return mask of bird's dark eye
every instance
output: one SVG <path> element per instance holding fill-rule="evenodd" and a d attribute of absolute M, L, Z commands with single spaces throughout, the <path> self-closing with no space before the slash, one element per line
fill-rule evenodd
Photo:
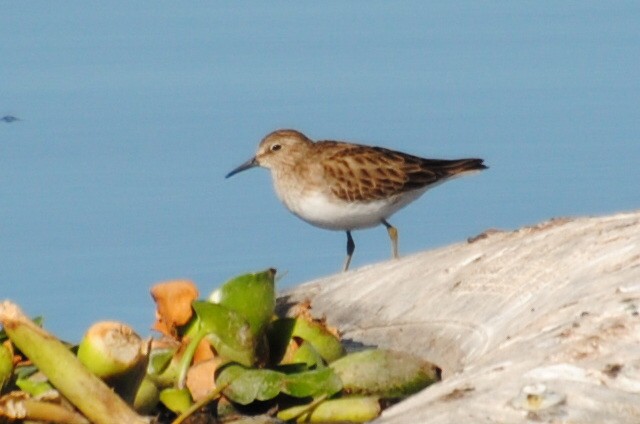
<path fill-rule="evenodd" d="M 276 151 L 280 150 L 282 146 L 279 144 L 275 144 L 271 146 L 271 151 Z"/>

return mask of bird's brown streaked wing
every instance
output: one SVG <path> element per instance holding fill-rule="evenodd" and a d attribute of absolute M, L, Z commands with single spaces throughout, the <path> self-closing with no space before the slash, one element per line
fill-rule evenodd
<path fill-rule="evenodd" d="M 437 181 L 438 175 L 420 166 L 420 158 L 406 155 L 386 149 L 335 142 L 321 142 L 327 144 L 332 143 L 331 149 L 324 147 L 321 160 L 326 180 L 332 193 L 343 200 L 352 201 L 371 201 L 391 197 L 406 191 L 420 188 Z"/>
<path fill-rule="evenodd" d="M 330 141 L 317 142 L 323 146 L 319 159 L 323 167 L 325 179 L 334 195 L 346 201 L 371 201 L 391 197 L 410 190 L 420 189 L 444 179 L 463 173 L 485 169 L 482 159 L 471 158 L 467 159 L 449 160 L 427 159 L 383 148 Z"/>

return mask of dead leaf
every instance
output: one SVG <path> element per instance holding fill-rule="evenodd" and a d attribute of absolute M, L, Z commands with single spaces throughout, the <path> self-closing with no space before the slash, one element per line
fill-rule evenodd
<path fill-rule="evenodd" d="M 156 284 L 151 288 L 151 294 L 156 304 L 156 321 L 153 328 L 162 333 L 171 336 L 176 336 L 176 327 L 186 324 L 192 316 L 192 309 L 190 304 L 200 296 L 198 290 L 194 283 L 188 280 L 175 280 Z"/>
<path fill-rule="evenodd" d="M 197 364 L 201 362 L 207 361 L 214 358 L 215 356 L 210 343 L 206 339 L 200 340 L 200 342 L 194 354 L 193 361 L 194 364 Z"/>
<path fill-rule="evenodd" d="M 186 385 L 190 392 L 194 401 L 197 401 L 205 397 L 215 389 L 214 375 L 221 362 L 220 357 L 204 361 L 192 366 L 187 373 Z"/>

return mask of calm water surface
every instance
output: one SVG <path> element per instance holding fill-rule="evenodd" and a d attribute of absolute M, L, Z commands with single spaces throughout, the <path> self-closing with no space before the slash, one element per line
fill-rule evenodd
<path fill-rule="evenodd" d="M 147 335 L 154 316 L 148 289 L 154 282 L 176 278 L 195 279 L 205 296 L 219 283 L 242 272 L 276 266 L 284 275 L 278 284 L 283 288 L 338 271 L 344 258 L 345 234 L 314 229 L 286 212 L 273 194 L 268 172 L 256 169 L 225 181 L 227 171 L 252 156 L 261 136 L 278 127 L 294 127 L 314 138 L 338 138 L 385 146 L 428 157 L 483 156 L 491 168 L 488 172 L 442 185 L 390 219 L 399 228 L 401 253 L 409 254 L 459 241 L 491 227 L 511 229 L 555 216 L 601 214 L 638 208 L 640 195 L 640 2 L 401 2 L 369 2 L 277 3 L 246 5 L 161 2 L 150 4 L 107 4 L 19 2 L 4 4 L 0 22 L 0 116 L 13 115 L 23 120 L 10 123 L 0 121 L 0 297 L 18 301 L 30 315 L 45 315 L 47 326 L 62 336 L 76 341 L 91 323 L 100 319 L 120 319 Z M 388 259 L 391 250 L 385 229 L 353 233 L 357 244 L 353 267 Z"/>

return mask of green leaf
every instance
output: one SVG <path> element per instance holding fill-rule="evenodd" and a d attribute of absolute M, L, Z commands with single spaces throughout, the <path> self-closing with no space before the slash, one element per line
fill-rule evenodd
<path fill-rule="evenodd" d="M 147 373 L 153 376 L 158 376 L 162 374 L 169 366 L 178 348 L 162 348 L 160 349 L 155 349 L 151 351 L 147 368 Z"/>
<path fill-rule="evenodd" d="M 237 313 L 225 307 L 225 306 L 204 301 L 196 301 L 192 305 L 199 321 L 197 333 L 202 336 L 203 334 L 216 350 L 219 355 L 225 358 L 239 363 L 246 366 L 251 366 L 255 361 L 255 356 L 256 340 L 252 333 L 249 325 L 245 319 Z"/>
<path fill-rule="evenodd" d="M 307 341 L 303 341 L 293 355 L 291 362 L 294 363 L 303 363 L 309 368 L 323 368 L 326 366 L 322 358 L 312 344 Z"/>
<path fill-rule="evenodd" d="M 196 301 L 192 303 L 195 314 L 194 322 L 188 333 L 189 342 L 182 354 L 177 367 L 178 375 L 176 381 L 176 387 L 180 389 L 184 388 L 188 370 L 198 345 L 205 338 L 215 349 L 219 356 L 230 362 L 237 362 L 246 366 L 252 366 L 256 361 L 256 341 L 246 320 L 237 313 L 221 305 L 203 301 Z"/>
<path fill-rule="evenodd" d="M 298 398 L 311 397 L 316 397 L 322 395 L 331 396 L 339 392 L 342 388 L 342 382 L 335 372 L 330 367 L 317 370 L 313 370 L 287 375 L 285 379 L 285 386 L 282 391 L 285 393 Z"/>
<path fill-rule="evenodd" d="M 262 401 L 271 399 L 277 396 L 281 391 L 284 385 L 285 374 L 267 369 L 248 369 L 236 364 L 231 364 L 224 368 L 219 374 L 216 380 L 217 387 L 227 386 L 223 391 L 224 395 L 231 400 L 242 405 L 246 405 L 256 400 Z"/>
<path fill-rule="evenodd" d="M 309 342 L 323 359 L 329 363 L 343 356 L 344 354 L 344 348 L 336 335 L 331 332 L 322 324 L 317 322 L 309 321 L 303 318 L 297 318 L 292 332 L 292 337 L 298 337 Z"/>
<path fill-rule="evenodd" d="M 263 272 L 241 275 L 227 282 L 209 296 L 209 301 L 222 305 L 229 309 L 238 313 L 246 319 L 250 326 L 253 334 L 256 337 L 262 333 L 270 322 L 273 316 L 276 302 L 274 277 L 276 273 L 276 269 L 269 269 Z"/>
<path fill-rule="evenodd" d="M 413 394 L 439 380 L 440 373 L 439 368 L 429 362 L 410 354 L 380 349 L 371 349 L 349 354 L 329 365 L 341 379 L 344 385 L 344 390 L 348 393 L 380 396 L 384 398 L 399 398 Z"/>
<path fill-rule="evenodd" d="M 246 405 L 256 400 L 261 401 L 272 399 L 282 393 L 301 398 L 325 395 L 332 395 L 340 391 L 342 387 L 342 383 L 335 373 L 329 368 L 298 373 L 289 374 L 267 369 L 248 369 L 236 364 L 230 364 L 222 369 L 215 380 L 218 387 L 226 386 L 223 392 L 226 397 L 239 404 Z"/>

